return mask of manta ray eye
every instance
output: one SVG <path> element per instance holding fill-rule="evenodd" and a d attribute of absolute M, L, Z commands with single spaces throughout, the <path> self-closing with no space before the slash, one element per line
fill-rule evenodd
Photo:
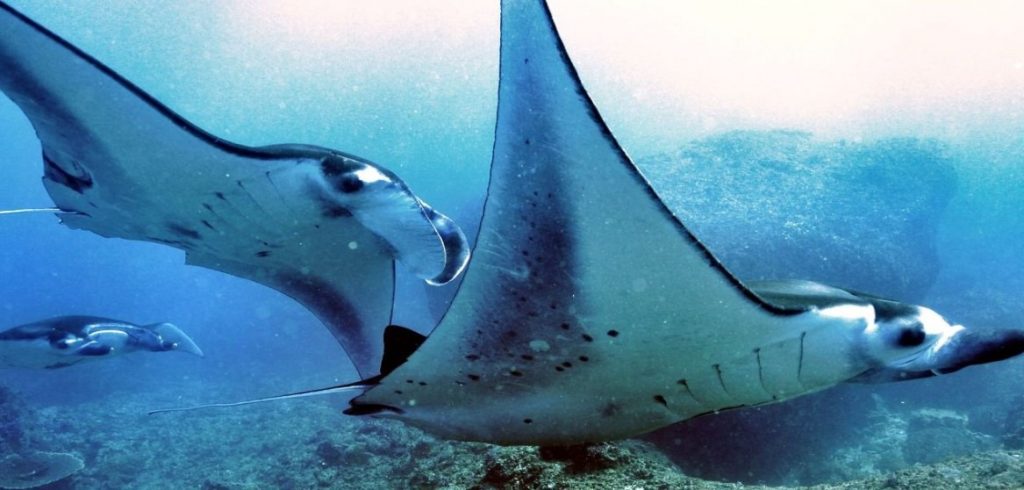
<path fill-rule="evenodd" d="M 913 326 L 901 329 L 898 336 L 897 341 L 898 345 L 904 347 L 913 347 L 921 345 L 927 336 L 921 323 Z"/>

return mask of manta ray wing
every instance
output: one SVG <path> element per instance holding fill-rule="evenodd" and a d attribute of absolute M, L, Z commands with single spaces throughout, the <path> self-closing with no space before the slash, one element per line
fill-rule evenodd
<path fill-rule="evenodd" d="M 0 89 L 26 113 L 41 141 L 45 166 L 44 183 L 67 225 L 106 236 L 163 243 L 184 250 L 190 263 L 254 280 L 290 295 L 312 310 L 330 329 L 363 374 L 374 374 L 381 359 L 381 330 L 390 323 L 395 257 L 425 279 L 443 284 L 460 273 L 468 257 L 465 239 L 455 225 L 414 196 L 400 179 L 381 167 L 344 153 L 307 145 L 281 145 L 253 148 L 230 143 L 199 129 L 111 70 L 0 1 Z"/>
<path fill-rule="evenodd" d="M 399 418 L 447 437 L 510 444 L 560 444 L 617 439 L 717 410 L 766 403 L 823 387 L 830 382 L 801 368 L 812 358 L 811 345 L 830 336 L 802 320 L 808 312 L 766 303 L 736 280 L 666 207 L 614 139 L 586 93 L 562 45 L 545 4 L 539 0 L 502 3 L 499 107 L 490 183 L 477 248 L 457 296 L 443 320 L 418 351 L 376 387 L 352 401 L 354 408 L 379 407 L 381 415 Z"/>

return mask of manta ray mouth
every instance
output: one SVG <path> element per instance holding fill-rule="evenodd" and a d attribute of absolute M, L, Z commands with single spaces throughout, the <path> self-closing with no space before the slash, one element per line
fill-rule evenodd
<path fill-rule="evenodd" d="M 405 413 L 405 411 L 399 408 L 389 405 L 380 404 L 360 403 L 350 402 L 350 407 L 342 411 L 346 415 L 359 416 L 380 414 L 386 412 L 390 412 L 401 415 Z"/>

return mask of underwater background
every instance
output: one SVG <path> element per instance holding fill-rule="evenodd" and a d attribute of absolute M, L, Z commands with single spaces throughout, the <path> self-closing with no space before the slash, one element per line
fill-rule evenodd
<path fill-rule="evenodd" d="M 552 1 L 553 16 L 584 82 L 616 136 L 673 210 L 741 279 L 806 278 L 927 305 L 956 322 L 980 329 L 1023 325 L 1024 138 L 1024 11 L 1013 2 L 876 5 L 855 3 L 691 4 Z M 858 481 L 849 487 L 1024 487 L 1023 360 L 974 367 L 952 375 L 899 384 L 843 386 L 778 405 L 715 415 L 673 426 L 637 441 L 559 451 L 443 442 L 399 424 L 344 417 L 345 397 L 297 400 L 225 410 L 146 416 L 147 409 L 252 398 L 352 381 L 357 373 L 325 328 L 297 303 L 267 288 L 214 271 L 184 265 L 183 252 L 165 246 L 111 239 L 67 229 L 46 214 L 3 216 L 0 220 L 0 329 L 56 315 L 91 314 L 141 323 L 174 322 L 194 337 L 207 356 L 135 355 L 53 371 L 0 370 L 0 441 L 17 439 L 34 450 L 74 453 L 85 468 L 51 486 L 61 488 L 345 488 L 515 486 L 716 487 L 696 479 L 789 486 Z M 476 221 L 487 179 L 496 104 L 499 12 L 496 2 L 179 2 L 11 1 L 11 5 L 100 60 L 200 127 L 247 146 L 297 141 L 340 149 L 393 169 L 429 204 L 462 222 Z M 50 206 L 42 187 L 39 145 L 27 120 L 8 99 L 0 97 L 0 209 Z M 422 304 L 402 304 L 397 322 L 427 332 Z"/>

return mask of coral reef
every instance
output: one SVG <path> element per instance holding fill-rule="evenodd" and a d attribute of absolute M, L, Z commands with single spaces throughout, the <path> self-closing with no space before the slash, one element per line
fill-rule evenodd
<path fill-rule="evenodd" d="M 1000 445 L 994 437 L 969 430 L 969 420 L 967 416 L 949 410 L 931 409 L 920 409 L 909 414 L 906 433 L 907 437 L 903 447 L 904 458 L 910 464 L 927 464 L 940 462 L 954 457 L 996 449 Z"/>
<path fill-rule="evenodd" d="M 710 417 L 699 424 L 683 423 L 649 436 L 686 474 L 717 480 L 778 485 L 806 485 L 841 482 L 872 477 L 903 469 L 912 465 L 937 463 L 956 457 L 997 449 L 999 445 L 997 438 L 974 430 L 967 415 L 945 409 L 894 407 L 879 395 L 843 397 L 851 392 L 860 393 L 855 387 L 843 387 L 828 393 L 813 395 L 784 404 Z"/>
<path fill-rule="evenodd" d="M 64 447 L 84 455 L 89 464 L 67 480 L 71 488 L 200 488 L 211 490 L 254 488 L 519 488 L 669 488 L 714 489 L 766 487 L 703 480 L 689 476 L 648 442 L 630 440 L 604 444 L 558 448 L 506 447 L 439 440 L 398 422 L 344 416 L 328 402 L 304 400 L 200 412 L 146 416 L 145 411 L 153 406 L 153 393 L 142 393 L 80 405 L 39 407 L 37 433 L 55 447 Z M 970 451 L 981 449 L 961 444 L 974 437 L 961 414 L 932 410 L 894 410 L 879 402 L 860 431 L 849 438 L 843 451 L 819 453 L 819 471 L 834 477 L 861 479 L 813 487 L 820 489 L 872 488 L 951 488 L 982 488 L 982 482 L 998 482 L 992 488 L 1010 488 L 1024 481 L 1024 460 L 1019 452 L 996 451 L 907 468 L 918 456 L 906 451 L 909 440 L 924 444 L 945 444 Z"/>
<path fill-rule="evenodd" d="M 1002 429 L 1002 442 L 1007 447 L 1013 449 L 1024 449 L 1024 395 L 1017 395 L 1008 412 L 1005 416 Z"/>
<path fill-rule="evenodd" d="M 23 415 L 26 411 L 22 402 L 15 395 L 12 390 L 0 384 L 0 456 L 18 451 L 22 448 L 25 436 L 22 425 L 22 421 Z"/>
<path fill-rule="evenodd" d="M 24 489 L 41 487 L 64 479 L 80 470 L 84 467 L 84 462 L 77 455 L 60 452 L 46 452 L 30 449 L 25 427 L 33 421 L 25 404 L 10 388 L 0 385 L 0 489 Z"/>
<path fill-rule="evenodd" d="M 848 489 L 867 490 L 881 490 L 954 489 L 963 490 L 986 489 L 1015 489 L 1024 488 L 1024 452 L 1016 451 L 995 451 L 963 457 L 931 465 L 919 465 L 892 473 L 861 480 L 832 485 L 810 487 L 817 490 L 844 490 Z"/>
<path fill-rule="evenodd" d="M 862 429 L 853 444 L 836 451 L 830 461 L 821 468 L 829 481 L 841 481 L 876 476 L 904 469 L 912 465 L 933 464 L 968 455 L 995 450 L 1000 446 L 994 437 L 970 430 L 968 416 L 950 410 L 926 408 L 903 412 L 891 410 L 881 398 L 876 396 L 876 407 L 869 416 L 870 423 Z"/>
<path fill-rule="evenodd" d="M 13 454 L 0 458 L 0 489 L 12 490 L 17 489 L 30 489 L 52 484 L 73 475 L 84 467 L 84 462 L 76 455 L 68 453 L 56 453 L 36 451 L 27 451 L 17 454 Z"/>

